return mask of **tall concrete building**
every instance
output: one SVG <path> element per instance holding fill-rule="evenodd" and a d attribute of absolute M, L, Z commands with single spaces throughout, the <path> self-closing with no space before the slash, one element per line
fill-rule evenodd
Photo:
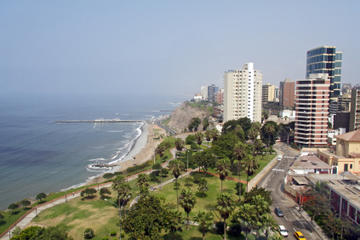
<path fill-rule="evenodd" d="M 280 82 L 280 89 L 279 98 L 280 106 L 284 109 L 293 109 L 295 104 L 295 82 L 290 80 L 291 79 L 286 78 L 284 81 Z"/>
<path fill-rule="evenodd" d="M 248 63 L 244 64 L 241 70 L 230 70 L 224 73 L 224 121 L 235 120 L 244 117 L 248 117 L 252 121 L 261 122 L 262 104 L 262 73 L 259 71 L 254 69 L 254 63 Z"/>
<path fill-rule="evenodd" d="M 307 51 L 306 76 L 308 78 L 310 74 L 317 73 L 327 73 L 329 77 L 331 85 L 330 86 L 330 113 L 334 115 L 337 111 L 338 103 L 338 98 L 341 93 L 341 78 L 342 56 L 342 52 L 336 50 L 336 46 L 322 46 L 317 48 Z"/>
<path fill-rule="evenodd" d="M 275 91 L 276 87 L 275 86 L 270 84 L 271 83 L 268 83 L 262 86 L 262 102 L 265 103 L 271 102 L 275 102 L 276 97 L 275 96 Z"/>
<path fill-rule="evenodd" d="M 200 93 L 202 97 L 202 100 L 208 100 L 208 87 L 206 84 L 205 86 L 201 86 L 201 90 Z"/>
<path fill-rule="evenodd" d="M 295 132 L 295 143 L 301 146 L 311 147 L 326 146 L 328 141 L 327 133 L 328 133 L 329 100 L 330 83 L 327 73 L 323 74 L 310 74 L 308 79 L 300 80 L 296 80 L 296 109 Z"/>
<path fill-rule="evenodd" d="M 216 94 L 217 93 L 219 88 L 213 84 L 209 86 L 208 87 L 208 101 L 211 102 L 215 102 L 215 98 Z"/>
<path fill-rule="evenodd" d="M 360 129 L 360 87 L 354 87 L 352 90 L 351 98 L 351 102 L 350 121 L 350 131 Z"/>

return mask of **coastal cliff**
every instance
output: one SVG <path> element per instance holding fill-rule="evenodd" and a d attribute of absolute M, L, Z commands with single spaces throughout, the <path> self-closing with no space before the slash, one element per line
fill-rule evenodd
<path fill-rule="evenodd" d="M 212 106 L 209 105 L 205 103 L 204 103 L 183 102 L 185 103 L 182 104 L 173 111 L 167 124 L 170 128 L 174 130 L 178 133 L 184 132 L 184 129 L 187 129 L 193 117 L 194 118 L 198 118 L 202 121 L 204 120 L 203 119 L 210 116 L 212 112 Z M 202 129 L 202 124 L 200 124 L 199 129 Z"/>

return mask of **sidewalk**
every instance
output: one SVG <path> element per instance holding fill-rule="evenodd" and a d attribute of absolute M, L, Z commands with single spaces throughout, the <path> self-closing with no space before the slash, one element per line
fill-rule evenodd
<path fill-rule="evenodd" d="M 12 237 L 12 233 L 16 227 L 21 227 L 19 228 L 24 229 L 37 215 L 38 214 L 43 211 L 54 206 L 67 202 L 67 201 L 75 198 L 80 197 L 80 194 L 83 189 L 81 189 L 65 195 L 66 196 L 63 196 L 48 202 L 46 202 L 31 209 L 10 226 L 10 227 L 1 234 L 0 235 L 0 240 L 8 240 Z M 129 176 L 125 178 L 129 181 L 136 179 L 139 174 L 149 174 L 154 170 L 150 169 Z M 90 188 L 98 188 L 100 189 L 106 187 L 111 187 L 112 183 L 113 182 L 109 182 L 89 187 Z M 166 167 L 168 163 L 168 161 L 163 163 L 162 162 L 162 167 Z"/>

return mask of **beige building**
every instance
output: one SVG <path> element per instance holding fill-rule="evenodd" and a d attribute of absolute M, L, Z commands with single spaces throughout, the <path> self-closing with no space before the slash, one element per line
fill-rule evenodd
<path fill-rule="evenodd" d="M 276 86 L 272 85 L 269 83 L 268 83 L 262 86 L 262 102 L 264 103 L 271 102 L 275 102 L 276 100 L 275 92 L 276 88 Z"/>
<path fill-rule="evenodd" d="M 320 159 L 326 162 L 331 166 L 337 166 L 337 173 L 339 174 L 343 172 L 350 172 L 357 175 L 360 175 L 360 129 L 355 131 L 350 132 L 340 135 L 336 136 L 337 140 L 336 145 L 336 152 L 334 153 L 326 149 L 318 149 L 318 154 Z"/>
<path fill-rule="evenodd" d="M 261 122 L 262 104 L 262 73 L 254 69 L 254 63 L 248 63 L 244 64 L 241 70 L 232 70 L 225 72 L 224 77 L 224 121 L 235 120 L 240 118 L 247 117 L 252 121 Z"/>

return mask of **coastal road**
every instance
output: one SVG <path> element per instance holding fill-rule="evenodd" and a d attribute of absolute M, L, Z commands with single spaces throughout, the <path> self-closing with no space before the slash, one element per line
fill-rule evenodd
<path fill-rule="evenodd" d="M 276 221 L 281 225 L 284 225 L 289 232 L 289 236 L 288 239 L 295 239 L 294 234 L 293 236 L 294 231 L 301 231 L 307 239 L 318 240 L 328 239 L 320 232 L 315 230 L 315 227 L 318 231 L 318 226 L 315 226 L 310 220 L 308 215 L 304 211 L 300 212 L 297 210 L 298 204 L 292 199 L 284 192 L 284 179 L 287 172 L 294 161 L 299 154 L 299 152 L 282 143 L 275 144 L 275 149 L 283 155 L 282 160 L 278 162 L 275 166 L 263 179 L 258 185 L 270 191 L 273 203 L 271 209 Z M 284 212 L 284 217 L 279 217 L 274 214 L 274 207 L 278 207 Z"/>

